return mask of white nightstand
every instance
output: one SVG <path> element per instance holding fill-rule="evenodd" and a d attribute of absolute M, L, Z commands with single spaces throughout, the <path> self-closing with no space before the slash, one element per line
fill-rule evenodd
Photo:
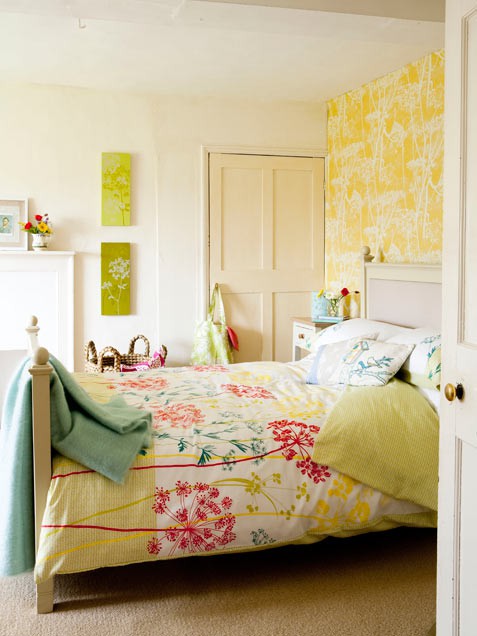
<path fill-rule="evenodd" d="M 336 323 L 324 322 L 314 322 L 309 318 L 301 318 L 297 317 L 292 319 L 293 323 L 292 358 L 292 360 L 295 361 L 299 360 L 303 354 L 309 353 L 311 350 L 311 345 L 314 335 L 323 329 L 333 325 Z"/>

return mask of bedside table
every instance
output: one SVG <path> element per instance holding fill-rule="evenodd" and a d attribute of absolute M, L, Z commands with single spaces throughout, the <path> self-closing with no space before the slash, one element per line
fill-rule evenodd
<path fill-rule="evenodd" d="M 314 322 L 309 318 L 302 318 L 297 317 L 292 318 L 293 324 L 292 349 L 292 361 L 296 361 L 301 359 L 303 353 L 310 353 L 311 347 L 312 337 L 317 333 L 323 329 L 331 326 L 337 323 L 331 322 Z"/>

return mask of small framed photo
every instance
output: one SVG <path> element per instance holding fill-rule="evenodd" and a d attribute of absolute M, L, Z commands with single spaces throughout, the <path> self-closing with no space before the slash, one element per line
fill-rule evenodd
<path fill-rule="evenodd" d="M 0 198 L 0 250 L 28 250 L 28 233 L 21 230 L 20 223 L 26 223 L 28 219 L 28 199 L 4 199 Z"/>

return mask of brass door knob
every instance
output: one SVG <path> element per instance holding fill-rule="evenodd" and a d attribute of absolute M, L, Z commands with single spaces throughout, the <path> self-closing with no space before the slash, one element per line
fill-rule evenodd
<path fill-rule="evenodd" d="M 463 385 L 459 383 L 455 386 L 449 382 L 445 387 L 444 392 L 446 398 L 450 403 L 456 399 L 461 400 L 464 395 L 464 390 Z"/>

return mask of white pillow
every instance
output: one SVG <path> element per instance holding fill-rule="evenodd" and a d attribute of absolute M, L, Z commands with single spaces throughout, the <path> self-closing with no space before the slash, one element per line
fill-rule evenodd
<path fill-rule="evenodd" d="M 371 333 L 376 333 L 379 340 L 385 340 L 393 336 L 414 330 L 407 328 L 398 326 L 394 324 L 360 318 L 356 318 L 342 321 L 322 330 L 315 335 L 309 346 L 309 350 L 312 352 L 316 351 L 319 346 L 337 342 L 360 336 L 363 337 Z"/>
<path fill-rule="evenodd" d="M 415 347 L 412 353 L 406 361 L 399 372 L 398 377 L 414 385 L 425 388 L 435 389 L 440 386 L 441 372 L 441 336 L 439 330 L 424 327 L 411 330 L 410 332 L 397 334 L 387 340 L 387 342 L 406 344 L 414 344 Z"/>
<path fill-rule="evenodd" d="M 355 386 L 383 386 L 393 377 L 401 367 L 414 348 L 414 344 L 397 344 L 360 338 L 346 353 L 339 364 L 329 378 L 328 384 L 345 384 Z"/>
<path fill-rule="evenodd" d="M 341 365 L 343 358 L 354 346 L 359 344 L 363 339 L 372 340 L 376 340 L 377 334 L 368 334 L 360 338 L 360 336 L 346 340 L 328 344 L 320 345 L 315 353 L 312 365 L 306 379 L 306 384 L 316 384 L 320 385 L 333 384 L 336 382 L 330 382 L 330 378 L 334 376 L 337 368 Z"/>

